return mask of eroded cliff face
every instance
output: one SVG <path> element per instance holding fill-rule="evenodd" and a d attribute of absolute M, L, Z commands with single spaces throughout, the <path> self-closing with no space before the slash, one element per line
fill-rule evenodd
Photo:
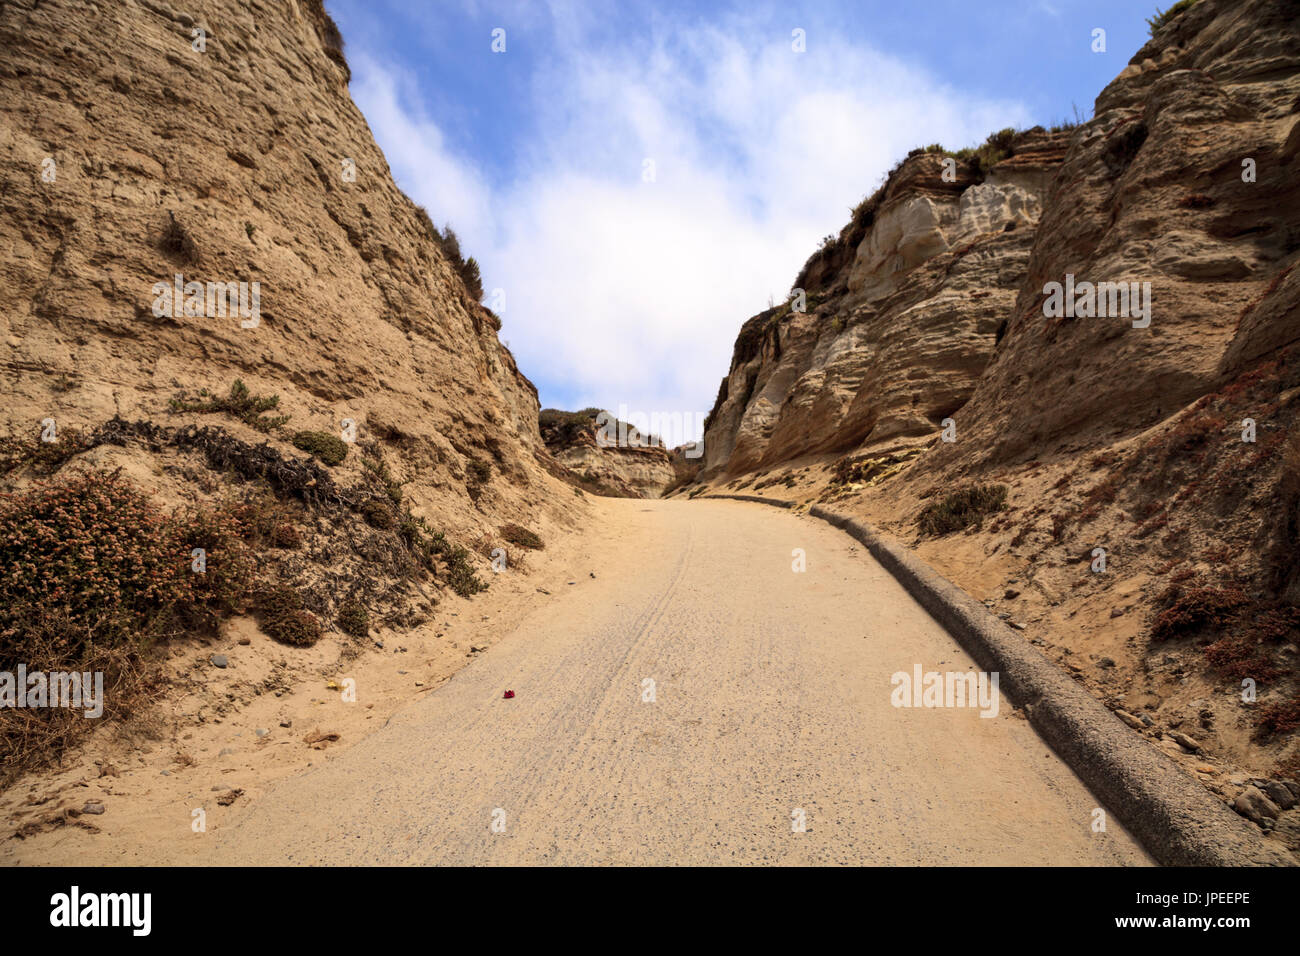
<path fill-rule="evenodd" d="M 1223 3 L 1203 0 L 1173 20 L 1096 99 L 1095 118 L 1076 130 L 1038 228 L 1024 283 L 1020 283 L 1002 341 L 959 417 L 969 441 L 936 450 L 933 468 L 973 459 L 995 462 L 1046 454 L 1065 445 L 1092 444 L 1154 425 L 1300 338 L 1299 284 L 1291 271 L 1300 245 L 1300 163 L 1296 163 L 1300 54 L 1296 4 L 1285 2 Z M 1150 328 L 1136 328 L 1123 317 L 1045 318 L 1043 286 L 1069 274 L 1079 281 L 1150 282 Z M 1255 171 L 1251 181 L 1243 181 L 1244 162 Z"/>
<path fill-rule="evenodd" d="M 224 392 L 239 377 L 256 394 L 278 394 L 291 427 L 338 432 L 344 418 L 356 422 L 358 441 L 380 440 L 416 506 L 453 527 L 472 528 L 496 514 L 533 515 L 564 490 L 538 466 L 537 394 L 497 337 L 498 321 L 469 295 L 423 214 L 398 188 L 347 88 L 348 75 L 338 36 L 317 0 L 196 0 L 182 12 L 156 0 L 119 0 L 94 5 L 66 0 L 16 0 L 0 7 L 0 206 L 0 332 L 7 419 L 17 433 L 35 435 L 43 418 L 86 431 L 114 415 L 178 425 L 167 404 L 180 390 Z M 177 275 L 187 282 L 260 284 L 260 321 L 242 328 L 240 316 L 157 316 L 153 286 Z M 476 485 L 468 464 L 486 461 L 496 479 Z"/>
<path fill-rule="evenodd" d="M 556 462 L 568 470 L 566 478 L 580 488 L 594 493 L 619 497 L 656 498 L 681 475 L 688 475 L 689 464 L 680 451 L 671 452 L 655 439 L 647 438 L 643 444 L 638 441 L 636 430 L 623 423 L 623 433 L 633 437 L 627 443 L 618 443 L 619 427 L 612 418 L 608 421 L 614 444 L 601 440 L 602 425 L 597 422 L 598 408 L 571 413 L 549 409 L 542 412 L 540 431 L 547 450 Z"/>
<path fill-rule="evenodd" d="M 1201 0 L 1167 19 L 1097 100 L 1094 119 L 1056 135 L 1032 133 L 979 184 L 968 166 L 956 183 L 942 184 L 936 154 L 906 160 L 862 215 L 804 268 L 808 314 L 776 310 L 746 322 L 706 434 L 707 465 L 702 486 L 830 505 L 884 527 L 985 603 L 1216 793 L 1300 852 L 1300 816 L 1291 811 L 1275 824 L 1252 809 L 1249 779 L 1273 773 L 1300 779 L 1300 279 L 1300 7 L 1289 0 Z M 1049 283 L 1150 283 L 1150 315 L 1051 316 Z M 952 418 L 951 442 L 940 437 L 943 418 Z M 996 503 L 982 512 L 968 504 L 982 498 Z"/>
<path fill-rule="evenodd" d="M 706 431 L 705 474 L 737 474 L 808 455 L 872 446 L 932 433 L 939 422 L 965 404 L 993 354 L 1000 324 L 1024 280 L 1031 247 L 1048 188 L 1065 151 L 1068 134 L 1033 131 L 1015 137 L 1012 157 L 995 165 L 981 182 L 976 168 L 933 152 L 909 157 L 859 210 L 839 237 L 813 257 L 801 278 L 807 309 L 800 313 L 798 299 L 748 320 L 737 342 L 732 364 Z"/>

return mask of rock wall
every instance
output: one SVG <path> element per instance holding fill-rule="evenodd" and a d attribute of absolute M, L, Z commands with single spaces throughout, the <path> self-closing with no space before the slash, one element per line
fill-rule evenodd
<path fill-rule="evenodd" d="M 580 487 L 596 493 L 625 497 L 656 498 L 686 470 L 687 462 L 678 451 L 671 452 L 658 443 L 641 445 L 603 445 L 598 441 L 597 408 L 569 414 L 548 408 L 541 416 L 541 434 L 547 450 L 554 459 L 572 473 L 571 480 Z M 637 431 L 629 427 L 627 434 L 635 436 Z"/>
<path fill-rule="evenodd" d="M 736 474 L 806 455 L 845 450 L 927 435 L 968 400 L 994 351 L 999 326 L 1024 279 L 1034 234 L 1051 180 L 1065 151 L 1068 134 L 1034 131 L 1015 137 L 1013 158 L 994 165 L 982 182 L 976 169 L 934 152 L 909 157 L 859 211 L 829 251 L 819 253 L 805 270 L 806 312 L 797 311 L 797 300 L 748 320 L 738 340 L 731 368 L 706 431 L 705 474 Z"/>
<path fill-rule="evenodd" d="M 427 216 L 400 191 L 349 92 L 341 40 L 318 0 L 195 0 L 182 12 L 155 0 L 15 0 L 0 6 L 0 366 L 10 427 L 33 436 L 46 416 L 66 426 L 90 427 L 115 414 L 168 422 L 167 400 L 180 389 L 224 391 L 238 376 L 256 393 L 279 394 L 294 427 L 337 431 L 342 418 L 358 422 L 360 438 L 381 438 L 397 453 L 413 500 L 477 521 L 467 485 L 466 463 L 483 458 L 499 477 L 479 499 L 479 510 L 523 513 L 545 504 L 552 481 L 538 465 L 537 395 L 497 336 L 498 320 L 471 298 L 440 246 Z M 260 283 L 260 322 L 246 329 L 238 317 L 157 316 L 153 286 L 178 274 L 187 282 Z"/>
<path fill-rule="evenodd" d="M 1019 134 L 1011 157 L 993 165 L 985 178 L 964 162 L 954 183 L 942 182 L 942 154 L 920 153 L 901 164 L 830 247 L 814 256 L 801 277 L 809 298 L 805 314 L 782 305 L 745 322 L 707 429 L 705 476 L 734 475 L 811 455 L 933 439 L 943 418 L 954 417 L 962 439 L 927 456 L 927 469 L 949 469 L 1014 460 L 1139 432 L 1300 338 L 1300 283 L 1292 272 L 1300 242 L 1300 38 L 1296 5 L 1288 0 L 1202 0 L 1168 22 L 1097 99 L 1094 119 L 1071 130 Z M 1151 327 L 1135 329 L 1126 318 L 1045 318 L 1043 286 L 1070 275 L 1084 282 L 1151 282 Z M 1253 163 L 1255 181 L 1242 181 L 1245 160 Z"/>
<path fill-rule="evenodd" d="M 1092 444 L 1146 429 L 1217 387 L 1258 360 L 1300 340 L 1300 286 L 1291 274 L 1300 248 L 1300 162 L 1296 161 L 1300 107 L 1300 9 L 1286 0 L 1240 4 L 1202 0 L 1175 19 L 1142 49 L 1096 100 L 1095 118 L 1076 130 L 1036 233 L 1025 278 L 1005 315 L 1006 331 L 958 420 L 969 440 L 937 451 L 932 468 L 968 459 L 995 462 L 1048 453 L 1067 444 Z M 1151 326 L 1137 329 L 1125 317 L 1045 318 L 1043 286 L 1069 274 L 1081 281 L 1150 282 Z M 1253 162 L 1255 181 L 1242 181 L 1245 160 Z"/>

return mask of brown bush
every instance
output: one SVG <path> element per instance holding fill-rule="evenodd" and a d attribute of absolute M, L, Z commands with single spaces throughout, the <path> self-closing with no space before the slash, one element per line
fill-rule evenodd
<path fill-rule="evenodd" d="M 1235 586 L 1221 588 L 1208 586 L 1185 588 L 1175 585 L 1165 591 L 1157 600 L 1157 605 L 1165 607 L 1157 616 L 1151 629 L 1151 638 L 1161 641 L 1185 635 L 1207 626 L 1223 627 L 1247 602 L 1247 596 Z"/>

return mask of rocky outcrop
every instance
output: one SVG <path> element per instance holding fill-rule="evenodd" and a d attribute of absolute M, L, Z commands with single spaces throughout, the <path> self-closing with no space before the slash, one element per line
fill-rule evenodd
<path fill-rule="evenodd" d="M 1300 287 L 1291 270 L 1299 243 L 1300 159 L 1295 8 L 1283 0 L 1234 5 L 1204 0 L 1172 18 L 1097 99 L 1094 119 L 1070 131 L 1022 134 L 980 183 L 978 170 L 964 162 L 952 183 L 941 181 L 942 153 L 919 153 L 900 165 L 834 243 L 814 256 L 800 278 L 809 298 L 805 314 L 789 304 L 753 317 L 742 330 L 706 434 L 706 475 L 737 474 L 816 453 L 844 451 L 935 434 L 942 419 L 953 415 L 965 440 L 942 448 L 930 468 L 978 456 L 988 464 L 1150 426 L 1300 337 Z M 1125 319 L 1045 318 L 1044 287 L 1069 275 L 1088 282 L 1150 282 L 1153 314 L 1150 328 L 1135 328 Z"/>
<path fill-rule="evenodd" d="M 1203 0 L 1170 21 L 1097 98 L 1094 119 L 1077 129 L 1034 238 L 1033 251 L 993 358 L 957 419 L 969 440 L 939 450 L 934 467 L 975 455 L 990 463 L 1043 454 L 1063 445 L 1095 442 L 1150 427 L 1285 346 L 1300 341 L 1300 286 L 1291 276 L 1300 244 L 1300 164 L 1287 149 L 1300 115 L 1300 41 L 1294 4 L 1280 1 L 1236 4 Z M 1043 286 L 1069 275 L 1092 282 L 1150 282 L 1151 326 L 1138 329 L 1124 317 L 1045 318 Z"/>
<path fill-rule="evenodd" d="M 69 0 L 16 0 L 0 7 L 0 205 L 0 356 L 8 418 L 14 430 L 35 435 L 42 418 L 85 429 L 113 416 L 169 422 L 168 402 L 180 389 L 224 391 L 238 377 L 256 394 L 277 394 L 294 427 L 338 431 L 344 418 L 356 422 L 358 440 L 379 439 L 390 449 L 416 505 L 462 525 L 474 525 L 481 511 L 525 514 L 545 505 L 552 480 L 538 466 L 537 395 L 497 336 L 499 322 L 470 295 L 424 212 L 401 193 L 349 92 L 340 38 L 318 0 L 271 2 L 204 0 L 181 13 L 156 0 L 124 0 L 89 6 Z M 179 275 L 184 283 L 258 283 L 261 314 L 253 325 L 235 315 L 158 315 L 156 285 Z M 495 480 L 475 483 L 469 465 L 482 460 Z"/>
<path fill-rule="evenodd" d="M 601 440 L 603 420 L 598 424 L 599 409 L 592 408 L 572 413 L 551 409 L 544 410 L 540 417 L 540 431 L 547 450 L 555 460 L 570 471 L 576 486 L 595 493 L 623 497 L 656 498 L 681 475 L 688 473 L 687 461 L 682 455 L 671 453 L 653 436 L 640 437 L 634 428 L 608 417 L 612 440 Z M 619 424 L 629 440 L 625 442 L 619 440 Z"/>
<path fill-rule="evenodd" d="M 1000 324 L 1024 279 L 1032 241 L 1050 183 L 1064 153 L 1069 134 L 1033 130 L 1011 140 L 1012 157 L 994 165 L 982 178 L 978 167 L 941 152 L 922 152 L 907 159 L 891 174 L 886 184 L 859 208 L 840 236 L 817 253 L 799 278 L 804 295 L 748 320 L 738 339 L 732 364 L 706 429 L 705 474 L 735 474 L 808 455 L 851 449 L 932 434 L 940 421 L 965 404 L 994 352 Z"/>

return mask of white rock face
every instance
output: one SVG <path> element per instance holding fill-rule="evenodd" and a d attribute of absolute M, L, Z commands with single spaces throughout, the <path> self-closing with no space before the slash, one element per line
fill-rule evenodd
<path fill-rule="evenodd" d="M 1041 203 L 1036 195 L 1012 183 L 993 184 L 988 182 L 971 187 L 962 193 L 959 204 L 958 221 L 950 241 L 968 240 L 980 235 L 1004 230 L 1010 222 L 1018 226 L 1036 226 L 1041 214 Z"/>
<path fill-rule="evenodd" d="M 847 281 L 850 292 L 860 293 L 866 302 L 875 302 L 891 294 L 902 282 L 906 273 L 933 257 L 981 235 L 1003 231 L 1010 222 L 1018 226 L 1036 226 L 1041 213 L 1041 201 L 1034 192 L 1018 183 L 992 180 L 962 191 L 959 201 L 936 201 L 928 196 L 916 196 L 881 212 L 859 247 Z"/>
<path fill-rule="evenodd" d="M 887 296 L 897 285 L 903 274 L 935 255 L 947 251 L 949 244 L 942 227 L 946 217 L 950 222 L 954 215 L 925 196 L 915 196 L 880 213 L 859 247 L 847 281 L 850 292 L 861 292 L 868 302 Z"/>

